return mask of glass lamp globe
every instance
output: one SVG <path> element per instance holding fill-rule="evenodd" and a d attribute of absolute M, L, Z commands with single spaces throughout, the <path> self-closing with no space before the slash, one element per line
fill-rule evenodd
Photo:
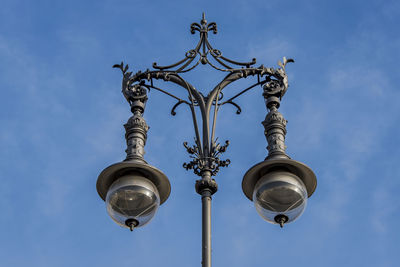
<path fill-rule="evenodd" d="M 107 212 L 116 223 L 124 227 L 130 228 L 132 232 L 134 227 L 140 227 L 148 223 L 154 216 L 160 204 L 160 198 L 159 193 L 155 185 L 151 181 L 139 174 L 129 174 L 131 175 L 126 175 L 119 178 L 112 184 L 107 193 L 106 200 Z"/>
<path fill-rule="evenodd" d="M 274 171 L 264 175 L 256 184 L 253 193 L 253 201 L 257 211 L 262 218 L 271 223 L 278 224 L 282 227 L 286 223 L 296 220 L 303 212 L 306 206 L 307 200 L 307 191 L 303 182 L 295 175 L 286 171 Z"/>

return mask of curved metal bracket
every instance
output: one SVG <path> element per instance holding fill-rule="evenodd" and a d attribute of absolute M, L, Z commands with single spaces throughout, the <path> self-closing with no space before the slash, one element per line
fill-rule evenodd
<path fill-rule="evenodd" d="M 176 115 L 175 109 L 181 104 L 185 102 L 180 100 L 173 106 L 173 108 L 171 110 L 171 115 L 174 116 Z"/>
<path fill-rule="evenodd" d="M 249 68 L 256 63 L 256 59 L 254 58 L 249 62 L 240 62 L 232 60 L 223 56 L 221 51 L 212 47 L 212 46 L 208 40 L 208 33 L 212 31 L 215 34 L 217 34 L 217 24 L 214 22 L 208 23 L 203 12 L 203 17 L 200 23 L 192 23 L 190 27 L 190 31 L 193 35 L 197 31 L 200 35 L 200 39 L 195 48 L 190 50 L 185 53 L 185 58 L 173 64 L 164 66 L 160 66 L 155 61 L 152 68 L 164 71 L 169 70 L 178 73 L 188 72 L 198 66 L 200 62 L 202 65 L 208 64 L 212 67 L 218 70 L 227 72 L 231 72 L 240 68 L 244 67 Z M 209 55 L 222 67 L 220 67 L 210 62 L 208 55 Z M 198 59 L 191 67 L 190 65 L 197 57 Z"/>

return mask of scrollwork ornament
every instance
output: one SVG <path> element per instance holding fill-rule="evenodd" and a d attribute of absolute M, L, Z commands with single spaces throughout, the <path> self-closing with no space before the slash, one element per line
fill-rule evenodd
<path fill-rule="evenodd" d="M 199 33 L 199 40 L 196 46 L 185 53 L 184 58 L 174 64 L 163 66 L 153 63 L 153 70 L 139 71 L 135 73 L 129 70 L 129 66 L 122 63 L 112 66 L 119 69 L 123 72 L 122 87 L 122 93 L 130 105 L 132 113 L 141 115 L 144 111 L 148 92 L 153 89 L 173 97 L 176 101 L 170 112 L 175 116 L 178 105 L 185 104 L 189 106 L 192 114 L 195 131 L 195 145 L 189 146 L 186 141 L 184 145 L 191 158 L 190 162 L 182 164 L 185 169 L 192 170 L 196 174 L 201 176 L 205 171 L 209 171 L 212 175 L 216 175 L 221 167 L 227 167 L 230 163 L 229 159 L 224 160 L 220 159 L 221 154 L 225 152 L 229 144 L 228 140 L 221 146 L 214 137 L 215 123 L 219 108 L 225 104 L 234 105 L 237 114 L 241 114 L 241 109 L 235 99 L 255 86 L 263 86 L 267 107 L 270 111 L 264 122 L 266 136 L 269 143 L 269 150 L 276 151 L 284 149 L 284 142 L 286 121 L 278 111 L 280 100 L 286 92 L 288 87 L 288 81 L 285 69 L 286 65 L 294 60 L 284 58 L 278 62 L 278 68 L 269 68 L 262 65 L 256 68 L 256 58 L 246 62 L 238 62 L 225 57 L 221 50 L 214 48 L 209 41 L 209 33 L 217 34 L 217 24 L 213 22 L 207 23 L 204 13 L 200 23 L 192 23 L 189 30 L 192 34 Z M 192 70 L 201 64 L 208 64 L 213 68 L 227 73 L 225 78 L 212 90 L 205 96 L 180 75 Z M 145 144 L 148 126 L 142 117 L 128 122 L 127 133 L 130 141 L 129 153 L 138 157 L 145 152 L 139 148 Z M 243 90 L 227 100 L 223 99 L 224 95 L 221 90 L 234 81 L 256 75 L 258 82 Z M 185 89 L 188 94 L 186 100 L 153 85 L 153 80 L 161 80 L 174 83 Z M 201 115 L 203 127 L 200 127 L 196 118 L 196 113 Z M 214 114 L 210 114 L 211 106 L 215 107 Z M 202 111 L 197 113 L 197 107 Z M 203 128 L 203 134 L 199 133 Z"/>
<path fill-rule="evenodd" d="M 144 111 L 144 106 L 148 98 L 147 97 L 147 92 L 149 89 L 144 86 L 144 82 L 145 81 L 141 80 L 140 81 L 135 83 L 135 77 L 142 74 L 142 72 L 139 72 L 132 76 L 132 72 L 128 72 L 129 67 L 128 63 L 125 67 L 123 62 L 120 63 L 113 66 L 113 68 L 120 68 L 123 74 L 122 88 L 122 92 L 125 98 L 130 105 L 133 111 L 133 106 L 136 101 L 140 101 L 141 102 L 143 107 L 142 108 Z"/>
<path fill-rule="evenodd" d="M 220 50 L 213 48 L 208 39 L 208 33 L 211 32 L 217 35 L 217 24 L 214 22 L 208 23 L 203 12 L 203 16 L 200 23 L 192 23 L 190 27 L 190 32 L 194 34 L 199 31 L 200 39 L 195 48 L 190 50 L 185 53 L 185 58 L 173 64 L 165 66 L 161 66 L 154 62 L 152 67 L 159 70 L 172 71 L 177 73 L 181 73 L 189 71 L 196 67 L 200 63 L 204 65 L 208 64 L 215 69 L 226 72 L 230 72 L 237 71 L 244 67 L 249 68 L 256 63 L 256 59 L 254 58 L 249 62 L 238 62 L 222 56 L 222 52 Z M 214 58 L 215 64 L 211 63 L 211 58 Z M 198 57 L 197 61 L 193 60 Z M 210 60 L 208 57 L 210 55 Z"/>
<path fill-rule="evenodd" d="M 210 151 L 210 155 L 206 157 L 201 156 L 199 152 L 197 145 L 189 146 L 187 142 L 182 143 L 192 159 L 192 161 L 183 164 L 183 168 L 187 170 L 192 170 L 197 175 L 201 176 L 203 171 L 210 171 L 212 176 L 216 175 L 221 167 L 226 167 L 232 162 L 228 159 L 222 161 L 219 157 L 221 153 L 224 153 L 229 145 L 229 141 L 227 139 L 224 145 L 220 145 L 219 143 L 213 142 L 212 150 Z"/>

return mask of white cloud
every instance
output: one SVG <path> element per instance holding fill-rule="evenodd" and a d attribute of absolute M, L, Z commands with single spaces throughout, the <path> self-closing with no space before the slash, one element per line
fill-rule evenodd
<path fill-rule="evenodd" d="M 295 51 L 295 47 L 288 41 L 283 38 L 279 38 L 269 38 L 265 40 L 255 43 L 250 43 L 247 48 L 248 52 L 247 53 L 249 58 L 255 57 L 260 65 L 262 63 L 271 65 L 271 67 L 277 66 L 277 62 L 284 56 L 289 58 L 294 56 Z"/>

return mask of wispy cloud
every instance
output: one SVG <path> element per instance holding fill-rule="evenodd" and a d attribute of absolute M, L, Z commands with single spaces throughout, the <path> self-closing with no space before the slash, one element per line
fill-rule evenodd
<path fill-rule="evenodd" d="M 256 43 L 251 43 L 248 45 L 247 52 L 249 58 L 255 57 L 259 63 L 267 62 L 273 66 L 271 67 L 275 67 L 278 61 L 281 60 L 281 57 L 285 56 L 289 58 L 294 56 L 295 50 L 296 52 L 296 47 L 291 43 L 280 36 L 281 37 L 268 38 L 264 40 L 260 41 Z"/>

